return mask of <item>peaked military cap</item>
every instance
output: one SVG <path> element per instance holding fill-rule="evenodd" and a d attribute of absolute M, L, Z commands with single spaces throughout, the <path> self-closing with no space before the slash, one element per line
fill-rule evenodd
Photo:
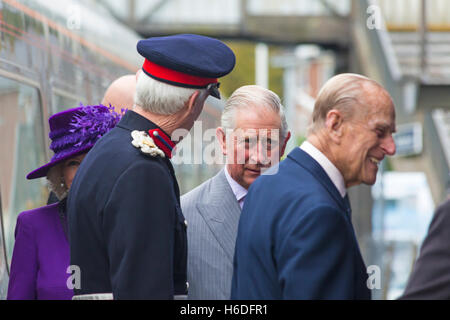
<path fill-rule="evenodd" d="M 180 34 L 178 35 L 159 37 L 155 37 L 139 41 L 137 45 L 137 50 L 145 59 L 142 69 L 147 75 L 155 79 L 172 85 L 190 88 L 207 88 L 212 96 L 220 99 L 218 78 L 228 74 L 235 67 L 235 56 L 232 50 L 221 41 L 209 37 L 191 34 Z"/>

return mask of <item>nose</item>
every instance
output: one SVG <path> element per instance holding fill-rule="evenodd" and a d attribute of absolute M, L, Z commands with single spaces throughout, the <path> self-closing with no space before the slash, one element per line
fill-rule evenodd
<path fill-rule="evenodd" d="M 267 150 L 259 140 L 254 147 L 250 149 L 249 159 L 251 164 L 254 164 L 267 165 L 270 163 L 270 159 L 268 155 L 268 151 Z"/>
<path fill-rule="evenodd" d="M 390 156 L 394 155 L 396 151 L 396 148 L 394 139 L 392 135 L 390 134 L 389 136 L 384 139 L 381 145 L 382 148 L 385 153 L 386 154 Z"/>

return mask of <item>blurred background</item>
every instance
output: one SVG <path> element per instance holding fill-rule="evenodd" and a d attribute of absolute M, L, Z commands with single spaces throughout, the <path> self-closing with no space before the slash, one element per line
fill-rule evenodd
<path fill-rule="evenodd" d="M 389 91 L 395 102 L 397 117 L 396 156 L 383 160 L 375 186 L 358 186 L 350 189 L 354 225 L 366 264 L 379 266 L 381 270 L 381 287 L 372 291 L 373 299 L 396 299 L 403 291 L 436 206 L 448 197 L 450 154 L 450 1 L 444 0 L 188 0 L 113 0 L 15 1 L 1 1 L 1 10 L 9 6 L 18 11 L 21 3 L 54 20 L 66 31 L 81 36 L 112 52 L 120 47 L 121 54 L 134 55 L 136 39 L 180 33 L 195 33 L 219 38 L 229 44 L 237 56 L 237 65 L 233 72 L 221 80 L 221 92 L 225 99 L 238 87 L 249 84 L 257 84 L 273 90 L 282 98 L 292 135 L 287 152 L 303 141 L 318 92 L 327 79 L 338 73 L 351 72 L 360 73 L 376 80 Z M 19 208 L 12 209 L 8 202 L 17 185 L 30 182 L 11 183 L 11 171 L 2 164 L 1 183 L 2 189 L 3 249 L 9 257 L 13 241 L 11 234 Z M 177 172 L 183 194 L 210 177 L 221 168 L 202 165 L 178 166 Z M 88 98 L 74 96 L 72 101 L 100 101 L 102 91 L 115 76 L 136 71 L 141 62 L 137 56 L 123 58 L 133 62 L 133 66 L 118 71 L 103 79 L 98 91 L 91 90 Z M 209 101 L 205 120 L 212 127 L 217 126 L 223 102 Z M 48 99 L 49 109 L 44 108 L 43 117 L 56 111 L 62 102 Z M 30 91 L 26 96 L 30 105 L 36 96 Z M 4 140 L 1 151 L 13 142 Z M 0 85 L 5 90 L 14 84 L 6 83 Z M 42 194 L 29 196 L 45 198 L 46 193 Z M 0 120 L 0 133 L 5 128 Z M 0 260 L 0 279 L 2 269 Z"/>

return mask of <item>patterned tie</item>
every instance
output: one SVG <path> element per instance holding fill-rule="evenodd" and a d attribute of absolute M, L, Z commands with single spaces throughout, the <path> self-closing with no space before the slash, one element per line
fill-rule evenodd
<path fill-rule="evenodd" d="M 243 196 L 238 202 L 240 206 L 241 210 L 242 210 L 244 203 L 245 197 L 247 196 Z"/>
<path fill-rule="evenodd" d="M 347 193 L 346 196 L 343 198 L 347 213 L 350 219 L 351 219 L 351 207 L 348 195 Z"/>

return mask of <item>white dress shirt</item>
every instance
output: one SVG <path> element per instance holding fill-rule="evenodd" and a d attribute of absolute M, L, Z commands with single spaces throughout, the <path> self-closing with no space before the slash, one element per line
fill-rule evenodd
<path fill-rule="evenodd" d="M 319 150 L 309 142 L 306 141 L 299 147 L 319 163 L 320 166 L 322 167 L 338 190 L 343 199 L 347 192 L 343 176 L 333 163 Z"/>
<path fill-rule="evenodd" d="M 247 194 L 248 190 L 246 189 L 237 182 L 232 178 L 228 171 L 227 166 L 225 166 L 225 170 L 224 168 L 226 178 L 237 200 L 239 204 L 241 209 L 243 208 L 244 200 L 244 199 Z"/>

